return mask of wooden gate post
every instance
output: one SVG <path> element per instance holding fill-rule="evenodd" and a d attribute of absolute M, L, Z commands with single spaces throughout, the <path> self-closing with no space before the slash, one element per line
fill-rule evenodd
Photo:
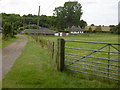
<path fill-rule="evenodd" d="M 57 40 L 57 70 L 61 72 L 64 70 L 64 66 L 65 52 L 65 43 L 64 39 L 61 39 L 61 38 Z"/>

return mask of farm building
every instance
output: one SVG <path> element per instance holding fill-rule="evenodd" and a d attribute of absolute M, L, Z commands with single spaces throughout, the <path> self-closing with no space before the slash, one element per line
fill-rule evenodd
<path fill-rule="evenodd" d="M 56 31 L 55 36 L 68 36 L 69 34 L 70 33 L 61 32 L 57 32 Z"/>
<path fill-rule="evenodd" d="M 81 26 L 75 27 L 77 26 L 72 26 L 69 30 L 69 31 L 71 34 L 75 34 L 84 33 L 83 31 L 84 30 L 79 27 Z"/>
<path fill-rule="evenodd" d="M 21 33 L 27 33 L 35 35 L 54 35 L 55 33 L 55 31 L 47 29 L 48 28 L 42 28 L 38 29 L 26 29 Z"/>

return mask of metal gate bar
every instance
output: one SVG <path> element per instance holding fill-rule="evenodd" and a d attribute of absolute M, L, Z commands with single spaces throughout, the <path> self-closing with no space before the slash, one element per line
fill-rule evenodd
<path fill-rule="evenodd" d="M 70 47 L 66 47 L 64 48 L 72 49 L 81 50 L 92 51 L 99 52 L 103 52 L 108 53 L 109 51 L 104 51 L 91 49 L 86 49 L 78 48 Z M 120 53 L 120 52 L 112 52 L 110 51 L 110 53 Z"/>
<path fill-rule="evenodd" d="M 117 65 L 104 63 L 99 62 L 91 61 L 80 59 L 73 58 L 67 57 L 64 58 L 69 59 L 80 61 L 89 62 L 99 64 L 101 64 L 113 66 L 120 67 L 120 65 Z"/>
<path fill-rule="evenodd" d="M 69 66 L 78 68 L 88 70 L 92 71 L 99 72 L 106 74 L 117 76 L 120 76 L 120 75 L 112 73 L 102 71 L 91 69 L 80 67 L 71 65 L 67 64 L 69 65 L 66 64 L 66 66 Z"/>
<path fill-rule="evenodd" d="M 120 78 L 120 75 L 115 73 L 110 73 L 110 70 L 115 71 L 117 71 L 119 74 L 120 70 L 110 68 L 110 66 L 112 66 L 120 68 L 120 65 L 110 64 L 110 61 L 113 62 L 111 61 L 118 62 L 119 64 L 120 60 L 116 60 L 110 59 L 111 57 L 110 58 L 111 53 L 118 54 L 118 55 L 120 54 L 120 50 L 114 46 L 112 45 L 120 45 L 120 43 L 114 43 L 98 42 L 85 41 L 71 40 L 65 40 L 65 42 L 75 42 L 86 43 L 101 44 L 105 44 L 107 45 L 103 46 L 100 48 L 96 50 L 92 49 L 89 49 L 77 48 L 65 46 L 66 49 L 82 50 L 89 51 L 94 51 L 90 53 L 85 56 L 86 55 L 80 55 L 68 53 L 66 53 L 64 54 L 68 56 L 65 56 L 66 61 L 67 60 L 66 62 L 69 64 L 65 64 L 66 68 L 68 66 L 72 67 L 86 70 L 93 71 L 101 73 L 107 74 L 107 76 L 103 76 L 95 74 L 90 73 L 88 72 L 80 71 L 72 69 L 67 68 L 69 69 L 69 70 L 78 72 L 82 73 L 89 74 L 96 76 L 98 76 L 114 80 L 119 81 L 120 81 L 120 79 L 118 79 L 110 77 L 110 75 L 119 76 Z M 108 53 L 108 58 L 104 58 L 89 56 L 95 53 L 97 52 L 101 52 Z M 82 67 L 74 66 L 71 64 L 76 64 L 88 66 L 99 68 L 108 70 L 107 72 L 98 70 L 91 69 Z M 83 60 L 85 58 L 90 58 L 102 60 L 106 60 L 109 62 L 107 63 L 99 62 L 95 61 Z M 78 61 L 88 62 L 92 64 L 93 63 L 105 65 L 109 66 L 107 67 L 97 66 L 88 64 L 78 63 Z M 70 56 L 76 56 L 83 57 L 79 59 L 75 58 L 67 57 Z M 108 45 L 108 51 L 101 50 L 106 47 L 107 47 Z M 111 47 L 115 49 L 117 52 L 113 51 L 111 51 Z M 72 60 L 76 60 L 74 61 L 68 61 L 69 60 L 71 59 Z"/>
<path fill-rule="evenodd" d="M 68 70 L 74 71 L 86 74 L 91 74 L 92 75 L 101 77 L 110 79 L 118 81 L 120 81 L 120 79 L 112 78 L 104 76 L 99 75 L 86 72 L 76 70 L 72 69 L 67 68 L 69 69 Z"/>
<path fill-rule="evenodd" d="M 108 70 L 109 69 L 109 70 L 118 71 L 120 72 L 120 70 L 114 69 L 109 68 L 103 67 L 92 65 L 80 63 L 76 62 L 67 61 L 65 62 L 72 63 L 82 65 L 95 67 L 97 68 L 106 69 Z M 68 66 L 70 64 L 64 64 Z"/>
<path fill-rule="evenodd" d="M 65 53 L 65 55 L 77 56 L 84 57 L 92 58 L 96 59 L 105 60 L 113 61 L 120 62 L 120 60 L 115 60 L 103 58 L 95 57 L 87 56 L 74 54 Z"/>

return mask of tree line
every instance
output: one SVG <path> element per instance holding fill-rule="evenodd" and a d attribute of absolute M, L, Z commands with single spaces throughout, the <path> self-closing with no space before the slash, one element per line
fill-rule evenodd
<path fill-rule="evenodd" d="M 13 37 L 16 33 L 22 31 L 22 30 L 31 28 L 32 29 L 36 29 L 38 28 L 37 23 L 38 17 L 39 19 L 39 26 L 42 27 L 48 28 L 53 30 L 60 31 L 64 31 L 68 30 L 73 26 L 79 26 L 83 29 L 84 29 L 86 25 L 87 27 L 87 22 L 81 19 L 83 12 L 82 13 L 82 8 L 81 4 L 76 1 L 67 1 L 69 2 L 65 2 L 63 6 L 58 7 L 57 6 L 54 10 L 53 16 L 42 15 L 40 16 L 30 14 L 21 16 L 18 14 L 11 14 L 1 13 L 0 15 L 2 15 L 2 21 L 3 33 L 5 38 L 9 37 Z M 120 33 L 119 26 L 119 25 L 115 26 L 111 26 L 111 32 L 114 33 Z M 96 29 L 97 31 L 101 31 L 101 27 L 97 27 Z M 89 31 L 91 31 L 91 28 L 89 28 Z"/>
<path fill-rule="evenodd" d="M 83 13 L 82 11 L 82 7 L 81 4 L 76 1 L 71 2 L 69 1 L 67 2 L 65 2 L 64 6 L 56 7 L 54 10 L 53 16 L 49 16 L 43 15 L 39 16 L 30 14 L 21 16 L 18 14 L 8 14 L 4 13 L 0 14 L 2 15 L 2 24 L 3 30 L 8 24 L 8 26 L 12 25 L 11 26 L 14 31 L 14 32 L 19 31 L 21 30 L 30 28 L 37 29 L 37 21 L 39 17 L 39 26 L 42 27 L 48 28 L 53 30 L 62 31 L 60 30 L 64 31 L 67 30 L 74 25 L 75 26 L 79 26 L 84 29 L 85 27 L 86 25 L 87 27 L 87 22 L 86 22 L 83 20 L 81 20 L 81 17 Z"/>

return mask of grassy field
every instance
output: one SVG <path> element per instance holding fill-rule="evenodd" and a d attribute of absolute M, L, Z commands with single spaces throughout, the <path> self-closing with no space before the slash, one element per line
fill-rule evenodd
<path fill-rule="evenodd" d="M 103 27 L 102 25 L 101 29 L 102 27 L 102 31 L 110 31 L 110 27 L 109 26 L 105 26 Z M 96 26 L 86 26 L 85 29 L 86 30 L 87 30 L 91 27 L 93 31 L 94 30 L 96 29 Z"/>
<path fill-rule="evenodd" d="M 114 88 L 118 87 L 114 84 L 110 84 L 98 81 L 99 80 L 91 80 L 81 79 L 73 73 L 68 71 L 65 71 L 61 73 L 56 71 L 56 65 L 55 60 L 51 59 L 51 58 L 50 54 L 46 48 L 41 48 L 40 45 L 35 43 L 30 37 L 29 40 L 22 54 L 16 61 L 11 70 L 5 77 L 3 80 L 3 88 Z M 74 39 L 78 40 L 97 41 L 107 42 L 105 41 L 112 42 L 117 42 L 117 35 L 108 35 L 106 36 L 101 34 L 97 35 L 91 34 L 89 36 L 87 35 L 83 35 L 66 37 L 62 37 L 62 38 L 76 40 Z M 48 39 L 52 41 L 56 41 L 58 37 L 53 37 L 49 36 L 43 37 L 45 36 L 40 36 L 40 38 Z M 112 36 L 112 41 L 108 38 Z M 103 36 L 107 38 L 103 40 Z M 74 44 L 70 44 L 68 45 L 72 45 Z M 101 36 L 101 40 L 100 38 Z"/>

